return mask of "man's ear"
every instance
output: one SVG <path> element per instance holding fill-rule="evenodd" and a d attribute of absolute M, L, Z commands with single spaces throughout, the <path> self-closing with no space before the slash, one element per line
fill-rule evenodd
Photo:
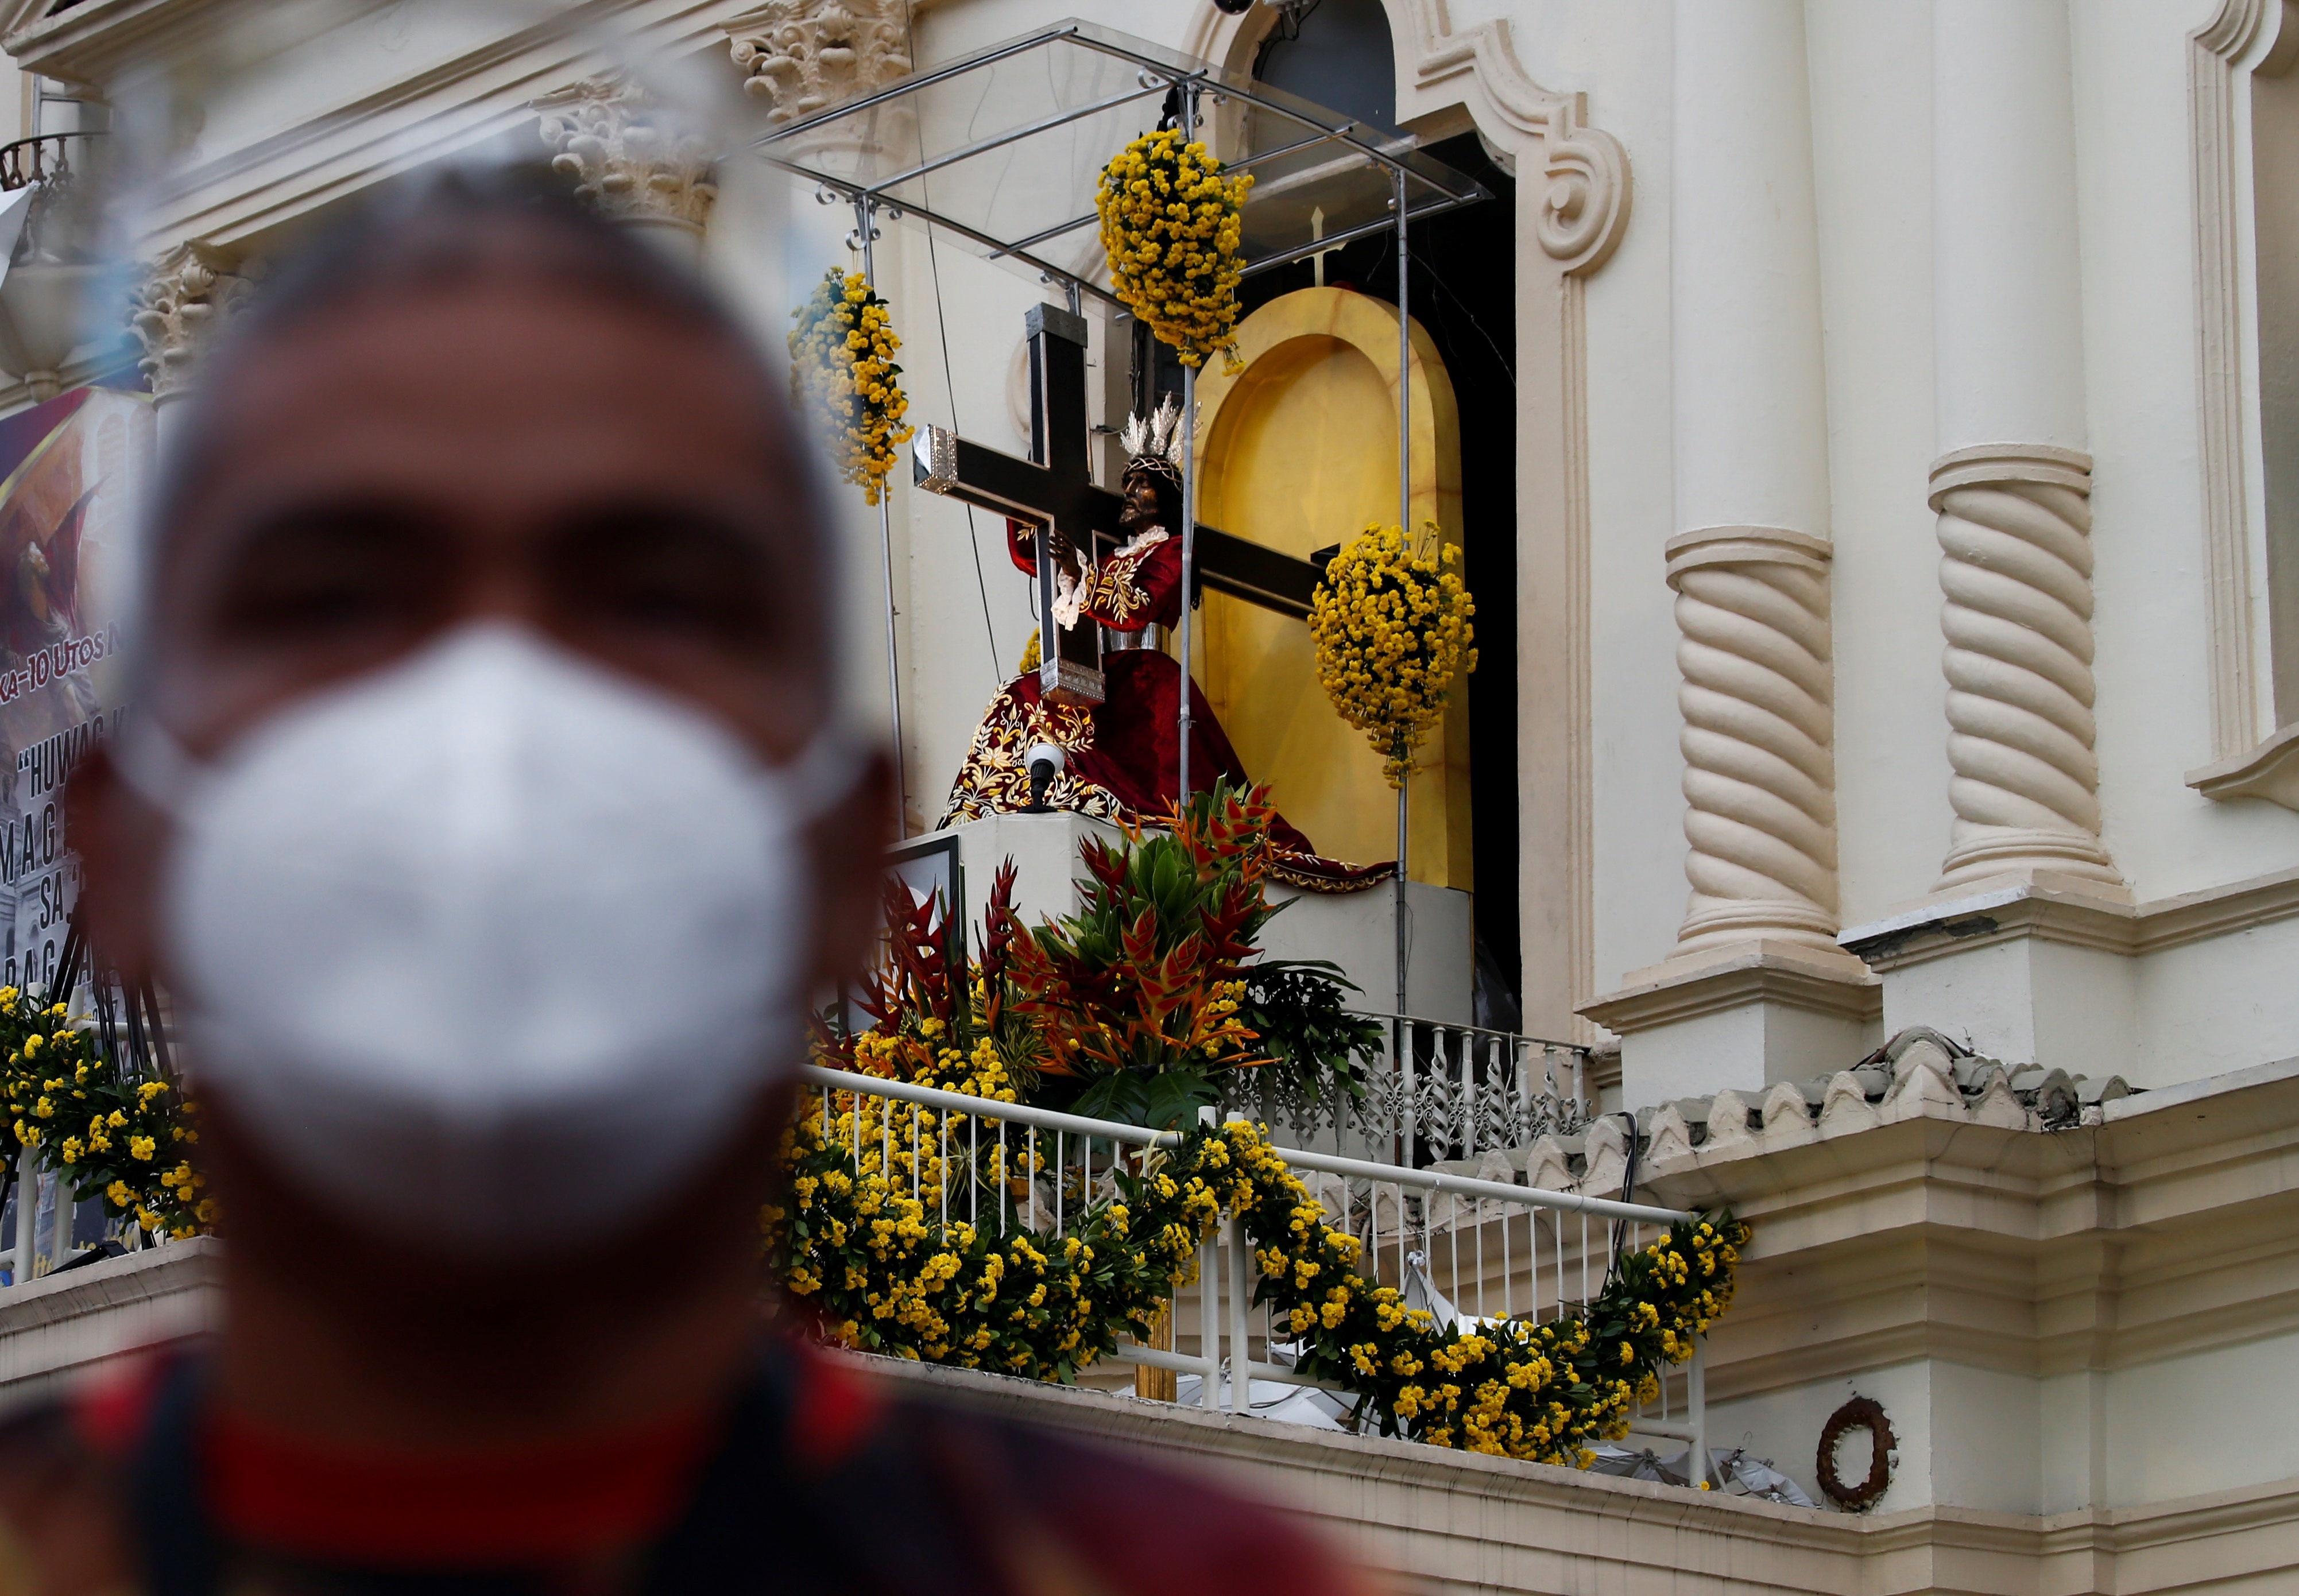
<path fill-rule="evenodd" d="M 823 815 L 809 834 L 817 889 L 814 956 L 809 989 L 821 989 L 849 980 L 859 967 L 878 930 L 885 848 L 893 836 L 894 782 L 890 752 L 874 748 L 848 798 Z"/>
<path fill-rule="evenodd" d="M 79 902 L 90 939 L 131 982 L 159 979 L 154 908 L 161 858 L 167 829 L 166 820 L 130 790 L 121 777 L 108 744 L 98 744 L 72 768 L 63 792 L 64 842 L 79 857 L 83 871 Z"/>

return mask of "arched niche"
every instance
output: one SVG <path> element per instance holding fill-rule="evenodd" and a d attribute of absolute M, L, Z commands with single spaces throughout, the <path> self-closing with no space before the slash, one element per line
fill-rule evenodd
<path fill-rule="evenodd" d="M 1240 325 L 1237 351 L 1242 368 L 1232 376 L 1216 359 L 1199 383 L 1202 448 L 1199 512 L 1208 523 L 1296 556 L 1349 540 L 1372 524 L 1394 525 L 1398 508 L 1397 427 L 1398 345 L 1395 307 L 1339 287 L 1301 289 L 1266 304 Z M 1206 598 L 1196 674 L 1249 773 L 1272 784 L 1280 807 L 1327 856 L 1365 861 L 1393 855 L 1396 801 L 1365 734 L 1341 720 L 1316 681 L 1308 630 L 1299 622 L 1210 591 Z M 1469 744 L 1465 695 L 1457 691 L 1443 724 L 1432 731 L 1410 783 L 1411 879 L 1468 890 L 1473 879 L 1469 806 Z M 1448 542 L 1461 538 L 1460 450 L 1455 393 L 1440 357 L 1416 321 L 1407 376 L 1413 436 L 1412 536 L 1433 521 Z"/>
<path fill-rule="evenodd" d="M 1589 125 L 1586 96 L 1543 88 L 1519 62 L 1506 18 L 1455 29 L 1445 0 L 1382 0 L 1395 45 L 1398 122 L 1405 130 L 1431 141 L 1473 129 L 1516 182 L 1515 372 L 1516 593 L 1479 593 L 1480 608 L 1515 601 L 1519 641 L 1515 662 L 1486 657 L 1480 669 L 1515 669 L 1518 703 L 1519 888 L 1523 1030 L 1537 1035 L 1587 1041 L 1598 1033 L 1577 1011 L 1595 995 L 1589 562 L 1589 519 L 1584 286 L 1621 244 L 1630 217 L 1632 174 L 1627 153 L 1614 136 Z M 1247 72 L 1274 14 L 1262 5 L 1233 17 L 1209 6 L 1194 14 L 1182 42 L 1187 53 Z M 1212 130 L 1219 146 L 1224 111 L 1216 109 Z"/>

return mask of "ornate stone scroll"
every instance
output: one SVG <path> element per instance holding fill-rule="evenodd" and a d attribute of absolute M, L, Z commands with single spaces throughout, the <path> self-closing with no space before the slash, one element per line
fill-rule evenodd
<path fill-rule="evenodd" d="M 2060 447 L 1988 445 L 1955 451 L 1933 467 L 1930 502 L 1939 517 L 1953 809 L 1952 843 L 1938 888 L 1949 889 L 1996 874 L 2038 869 L 2124 889 L 2102 838 L 2095 731 L 2088 455 Z"/>
<path fill-rule="evenodd" d="M 794 120 L 876 88 L 911 70 L 903 9 L 898 0 L 777 0 L 726 23 L 735 62 L 747 72 L 744 89 L 768 101 L 774 121 Z"/>
<path fill-rule="evenodd" d="M 553 169 L 578 178 L 577 194 L 610 219 L 701 235 L 718 193 L 711 174 L 714 153 L 704 139 L 677 124 L 640 84 L 618 79 L 587 79 L 536 100 L 543 137 L 555 151 Z"/>
<path fill-rule="evenodd" d="M 205 242 L 192 241 L 178 246 L 155 263 L 137 294 L 129 325 L 144 351 L 139 368 L 149 380 L 154 401 L 165 401 L 187 390 L 195 360 L 214 329 L 252 284 L 229 254 Z"/>
<path fill-rule="evenodd" d="M 1686 821 L 1691 897 L 1674 956 L 1756 938 L 1796 942 L 1835 952 L 1838 902 L 1829 588 L 1830 544 L 1819 537 L 1779 528 L 1732 526 L 1688 532 L 1669 542 L 1668 580 L 1677 593 Z"/>

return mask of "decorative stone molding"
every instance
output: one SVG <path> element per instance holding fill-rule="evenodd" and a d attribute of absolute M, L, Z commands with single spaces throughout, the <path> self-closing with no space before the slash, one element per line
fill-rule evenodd
<path fill-rule="evenodd" d="M 911 70 L 905 12 L 900 0 L 777 0 L 726 23 L 734 61 L 746 72 L 744 89 L 766 101 L 774 121 L 793 120 L 876 89 Z"/>
<path fill-rule="evenodd" d="M 1829 1138 L 1873 1129 L 1882 1121 L 1876 1109 L 1869 1103 L 1863 1086 L 1851 1071 L 1838 1071 L 1828 1082 L 1818 1121 L 1818 1136 Z"/>
<path fill-rule="evenodd" d="M 1708 1112 L 1705 1150 L 1717 1151 L 1755 1144 L 1757 1138 L 1748 1121 L 1749 1110 L 1745 1100 L 1736 1091 L 1727 1088 L 1715 1094 Z"/>
<path fill-rule="evenodd" d="M 2133 956 L 2154 954 L 2299 918 L 2299 869 L 2287 869 L 2137 906 L 2101 897 L 2090 882 L 2055 883 L 2048 874 L 1945 901 L 1938 900 L 1841 932 L 1838 942 L 1877 971 L 1885 972 L 2021 938 Z"/>
<path fill-rule="evenodd" d="M 2185 781 L 2206 797 L 2220 801 L 2245 798 L 2259 798 L 2299 811 L 2299 724 L 2285 727 L 2256 747 L 2188 773 Z"/>
<path fill-rule="evenodd" d="M 1828 571 L 1830 547 L 1824 539 L 1781 528 L 1734 526 L 1686 533 L 1668 543 L 1668 582 L 1677 593 L 1686 821 L 1692 897 L 1675 951 L 1678 956 L 1751 939 L 1773 939 L 1834 950 L 1838 906 Z"/>
<path fill-rule="evenodd" d="M 2291 0 L 2225 0 L 2216 17 L 2189 36 L 2189 112 L 2195 211 L 2193 239 L 2196 302 L 2199 443 L 2209 606 L 2213 750 L 2222 763 L 2250 748 L 2258 737 L 2262 700 L 2256 618 L 2253 608 L 2253 562 L 2245 482 L 2245 283 L 2242 245 L 2252 200 L 2239 179 L 2248 128 L 2240 120 L 2242 75 L 2280 76 L 2299 58 L 2299 6 Z M 2204 788 L 2209 797 L 2265 796 Z"/>
<path fill-rule="evenodd" d="M 1935 463 L 1929 501 L 1939 517 L 1951 767 L 1952 843 L 1937 890 L 1950 889 L 1995 875 L 2039 871 L 2095 883 L 2110 897 L 2129 893 L 2101 839 L 2096 737 L 2089 456 L 2044 445 L 1988 445 L 1955 451 Z"/>
<path fill-rule="evenodd" d="M 186 391 L 200 351 L 253 284 L 228 252 L 196 239 L 178 246 L 155 263 L 136 296 L 129 324 L 144 351 L 138 366 L 148 380 L 154 401 L 164 401 Z"/>
<path fill-rule="evenodd" d="M 552 169 L 578 178 L 577 194 L 610 220 L 702 235 L 718 191 L 710 175 L 715 153 L 704 139 L 676 123 L 640 84 L 619 79 L 593 78 L 534 101 L 542 116 L 539 133 L 556 152 Z"/>
<path fill-rule="evenodd" d="M 1411 0 L 1390 9 L 1408 13 L 1412 47 L 1411 87 L 1415 98 L 1440 97 L 1465 74 L 1499 118 L 1540 138 L 1542 174 L 1548 181 L 1535 218 L 1535 235 L 1545 253 L 1560 261 L 1568 275 L 1585 275 L 1600 268 L 1616 249 L 1626 226 L 1631 198 L 1631 171 L 1625 150 L 1614 136 L 1589 126 L 1585 95 L 1552 92 L 1536 84 L 1516 57 L 1507 20 L 1490 20 L 1456 34 L 1444 0 Z M 1400 56 L 1405 55 L 1405 29 L 1398 29 Z"/>
<path fill-rule="evenodd" d="M 1862 1023 L 1881 1017 L 1880 982 L 1840 949 L 1816 949 L 1805 944 L 1747 939 L 1711 959 L 1673 960 L 1630 973 L 1622 988 L 1583 1005 L 1582 1013 L 1616 1034 L 1623 1035 L 1764 1003 Z"/>
<path fill-rule="evenodd" d="M 1777 1151 L 1816 1141 L 1818 1133 L 1813 1121 L 1809 1103 L 1797 1085 L 1785 1081 L 1773 1084 L 1764 1096 L 1761 1112 L 1763 1129 L 1758 1143 L 1764 1151 Z M 1728 1148 L 1738 1148 L 1740 1144 L 1729 1142 Z"/>

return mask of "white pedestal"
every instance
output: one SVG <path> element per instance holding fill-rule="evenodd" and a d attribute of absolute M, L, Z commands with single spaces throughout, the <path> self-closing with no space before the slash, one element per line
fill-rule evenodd
<path fill-rule="evenodd" d="M 1000 864 L 1010 857 L 1017 868 L 1012 904 L 1027 925 L 1075 913 L 1082 902 L 1080 846 L 1090 836 L 1115 845 L 1124 838 L 1117 827 L 1070 812 L 1042 815 L 1006 815 L 959 824 L 947 833 L 959 839 L 970 947 L 979 947 L 985 906 Z M 1270 959 L 1328 959 L 1363 990 L 1350 1006 L 1375 1012 L 1390 1012 L 1395 996 L 1396 895 L 1393 884 L 1349 894 L 1313 893 L 1273 884 L 1268 898 L 1287 906 L 1267 924 L 1260 941 Z M 1408 883 L 1407 897 L 1408 946 L 1407 1013 L 1454 1025 L 1471 1022 L 1473 951 L 1470 894 L 1421 883 Z"/>
<path fill-rule="evenodd" d="M 1883 1020 L 1888 1032 L 1919 1024 L 1934 1026 L 1985 1054 L 2015 1064 L 2033 1063 L 2096 1077 L 2135 1073 L 2135 1045 L 2139 1030 L 2136 912 L 2132 906 L 2076 881 L 2038 874 L 1975 886 L 1844 933 L 1842 940 L 1883 975 Z"/>
<path fill-rule="evenodd" d="M 1631 973 L 1622 989 L 1583 1006 L 1581 1012 L 1622 1037 L 1622 1104 L 1631 1110 L 1730 1088 L 1753 1099 L 1772 1084 L 1848 1069 L 1879 1041 L 1880 985 L 1855 957 L 1796 943 L 1756 941 L 1672 961 Z"/>

